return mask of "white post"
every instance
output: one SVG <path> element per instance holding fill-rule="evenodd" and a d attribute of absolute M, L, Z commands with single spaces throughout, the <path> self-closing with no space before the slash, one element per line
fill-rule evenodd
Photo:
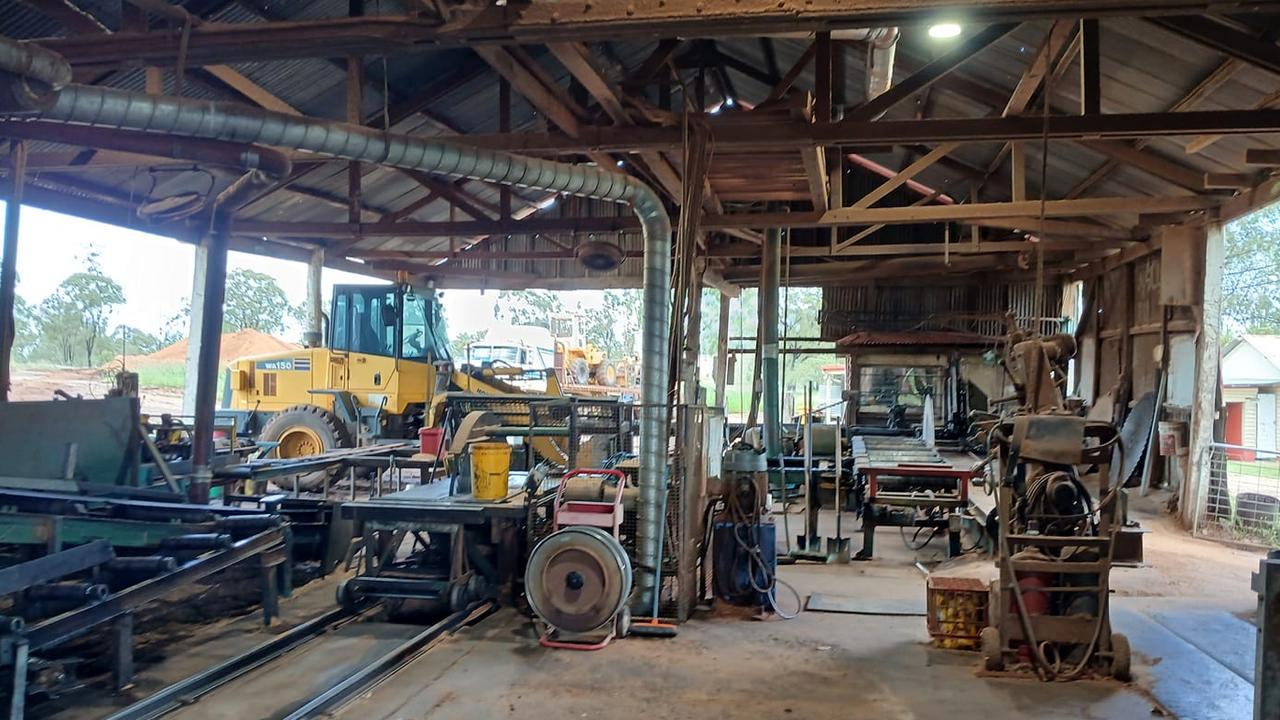
<path fill-rule="evenodd" d="M 304 330 L 303 337 L 303 344 L 308 347 L 320 347 L 323 343 L 321 283 L 324 260 L 324 250 L 321 246 L 312 251 L 310 260 L 308 264 L 307 285 L 307 326 Z"/>
<path fill-rule="evenodd" d="M 1219 370 L 1222 290 L 1222 275 L 1225 252 L 1224 230 L 1221 223 L 1213 222 L 1206 227 L 1205 256 L 1197 365 L 1196 393 L 1192 407 L 1190 451 L 1191 467 L 1181 508 L 1183 523 L 1197 532 L 1210 484 L 1211 460 L 1210 453 L 1217 410 L 1216 402 Z"/>
<path fill-rule="evenodd" d="M 182 415 L 191 416 L 195 414 L 195 398 L 198 381 L 198 360 L 200 348 L 201 329 L 203 322 L 204 296 L 205 279 L 209 254 L 208 247 L 202 242 L 195 247 L 193 282 L 190 304 L 190 314 L 187 340 L 188 344 L 185 362 L 186 366 L 182 404 Z"/>

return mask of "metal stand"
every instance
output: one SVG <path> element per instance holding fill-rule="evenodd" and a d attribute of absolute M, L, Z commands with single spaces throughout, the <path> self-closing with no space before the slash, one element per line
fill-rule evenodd
<path fill-rule="evenodd" d="M 1280 550 L 1272 550 L 1266 559 L 1261 561 L 1258 572 L 1253 575 L 1252 587 L 1258 594 L 1256 666 L 1254 682 L 1254 720 L 1267 720 L 1280 716 Z"/>
<path fill-rule="evenodd" d="M 113 689 L 117 692 L 121 692 L 132 684 L 134 673 L 133 639 L 134 617 L 133 612 L 127 612 L 118 617 L 112 624 L 112 669 Z"/>

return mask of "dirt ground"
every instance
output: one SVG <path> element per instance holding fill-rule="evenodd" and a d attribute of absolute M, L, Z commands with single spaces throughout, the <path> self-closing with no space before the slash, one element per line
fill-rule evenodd
<path fill-rule="evenodd" d="M 55 390 L 61 390 L 73 396 L 82 396 L 86 398 L 103 397 L 113 384 L 100 370 L 91 368 L 29 368 L 19 367 L 14 369 L 11 392 L 11 398 L 20 401 L 35 401 L 55 399 Z M 143 387 L 141 391 L 141 402 L 142 412 L 154 415 L 165 413 L 181 413 L 182 391 L 175 388 Z"/>

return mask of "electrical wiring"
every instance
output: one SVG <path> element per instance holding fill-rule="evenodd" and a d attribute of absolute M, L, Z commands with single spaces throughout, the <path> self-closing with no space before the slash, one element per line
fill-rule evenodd
<path fill-rule="evenodd" d="M 749 510 L 743 507 L 743 498 L 740 492 L 728 492 L 725 504 L 733 527 L 732 534 L 739 553 L 732 576 L 735 590 L 743 594 L 753 591 L 764 596 L 772 610 L 782 619 L 787 620 L 797 617 L 801 610 L 800 595 L 796 589 L 777 577 L 773 564 L 767 563 L 755 529 L 761 524 L 760 499 L 754 482 L 743 486 L 750 489 L 748 504 Z M 792 614 L 781 609 L 777 601 L 777 586 L 782 586 L 795 597 L 797 610 Z M 738 578 L 739 563 L 745 563 L 746 586 L 739 585 Z M 768 552 L 776 552 L 775 548 L 768 548 Z"/>

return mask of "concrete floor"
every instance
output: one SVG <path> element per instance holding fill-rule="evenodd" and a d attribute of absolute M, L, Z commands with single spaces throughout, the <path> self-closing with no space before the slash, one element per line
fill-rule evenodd
<path fill-rule="evenodd" d="M 530 622 L 507 609 L 438 646 L 339 713 L 352 720 L 486 718 L 752 718 L 912 719 L 985 720 L 1008 717 L 1120 719 L 1165 716 L 1194 720 L 1245 720 L 1251 716 L 1253 627 L 1246 621 L 1255 601 L 1247 583 L 1259 555 L 1188 537 L 1146 503 L 1135 510 L 1152 533 L 1147 538 L 1147 567 L 1115 571 L 1115 628 L 1129 634 L 1135 650 L 1135 682 L 1088 681 L 1053 683 L 977 676 L 977 655 L 930 648 L 923 618 L 805 612 L 794 620 L 763 622 L 705 613 L 683 626 L 675 640 L 628 638 L 596 653 L 539 648 Z M 348 669 L 419 629 L 412 626 L 353 624 L 183 711 L 181 718 L 274 718 Z M 876 561 L 839 566 L 806 564 L 784 567 L 780 575 L 803 595 L 820 592 L 911 608 L 923 604 L 924 577 L 913 562 L 935 560 L 933 547 L 915 554 L 904 547 L 895 528 L 878 532 Z M 140 675 L 135 697 L 267 638 L 253 616 L 205 630 Z M 306 587 L 285 609 L 293 623 L 330 607 L 332 579 Z M 100 717 L 106 710 L 78 704 L 66 717 Z"/>

